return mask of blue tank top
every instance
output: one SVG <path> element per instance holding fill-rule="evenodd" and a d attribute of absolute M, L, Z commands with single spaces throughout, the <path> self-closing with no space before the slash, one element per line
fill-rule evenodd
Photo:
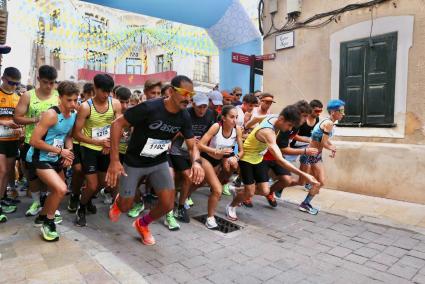
<path fill-rule="evenodd" d="M 322 122 L 316 124 L 312 131 L 311 138 L 314 141 L 321 142 L 321 141 L 323 137 L 324 131 L 321 127 L 322 123 L 327 120 L 331 120 L 328 118 L 325 119 L 321 121 Z M 334 129 L 331 129 L 333 130 L 329 133 L 329 137 L 332 137 L 334 133 Z"/>
<path fill-rule="evenodd" d="M 60 111 L 59 107 L 55 106 L 50 109 L 54 109 L 58 115 L 57 119 L 57 123 L 49 129 L 43 139 L 47 144 L 52 145 L 59 148 L 64 148 L 65 139 L 72 129 L 74 125 L 76 118 L 76 112 L 72 111 L 69 118 L 65 118 Z M 32 145 L 27 154 L 26 160 L 29 162 L 37 161 L 42 162 L 57 162 L 60 157 L 58 154 L 52 152 L 48 152 L 41 150 L 35 149 Z"/>

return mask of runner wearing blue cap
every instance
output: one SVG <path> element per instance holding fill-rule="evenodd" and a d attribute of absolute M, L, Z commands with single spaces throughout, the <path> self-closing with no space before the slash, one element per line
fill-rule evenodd
<path fill-rule="evenodd" d="M 314 155 L 301 155 L 300 162 L 302 164 L 311 166 L 311 174 L 319 181 L 319 185 L 314 185 L 307 195 L 304 201 L 299 206 L 299 210 L 314 215 L 318 214 L 318 209 L 314 208 L 310 203 L 314 196 L 319 193 L 320 189 L 324 184 L 325 176 L 322 157 L 322 152 L 323 148 L 327 149 L 331 151 L 330 157 L 334 159 L 336 152 L 336 147 L 331 143 L 330 139 L 333 135 L 334 131 L 334 122 L 341 120 L 344 116 L 344 110 L 345 102 L 338 99 L 333 99 L 328 102 L 327 108 L 329 115 L 329 117 L 323 120 L 314 127 L 311 137 L 311 141 L 309 147 L 315 148 L 319 150 L 318 154 Z"/>

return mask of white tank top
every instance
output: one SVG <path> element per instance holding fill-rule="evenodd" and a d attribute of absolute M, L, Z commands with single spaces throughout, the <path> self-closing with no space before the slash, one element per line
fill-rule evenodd
<path fill-rule="evenodd" d="M 236 128 L 233 128 L 230 137 L 226 138 L 223 134 L 223 128 L 221 125 L 217 133 L 211 140 L 209 144 L 210 148 L 221 149 L 226 149 L 231 148 L 235 145 L 237 133 L 236 132 Z"/>

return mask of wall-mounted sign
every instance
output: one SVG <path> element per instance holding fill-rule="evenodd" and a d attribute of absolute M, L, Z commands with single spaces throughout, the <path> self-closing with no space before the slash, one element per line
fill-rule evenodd
<path fill-rule="evenodd" d="M 290 48 L 294 47 L 294 31 L 291 32 L 285 33 L 284 33 L 276 35 L 275 42 L 275 49 L 278 50 Z"/>

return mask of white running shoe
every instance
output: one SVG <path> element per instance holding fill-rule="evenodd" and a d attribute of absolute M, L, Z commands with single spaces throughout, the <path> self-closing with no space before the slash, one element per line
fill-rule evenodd
<path fill-rule="evenodd" d="M 218 226 L 216 222 L 216 220 L 214 216 L 210 217 L 207 217 L 205 224 L 208 229 L 213 230 L 218 230 Z"/>
<path fill-rule="evenodd" d="M 112 204 L 113 200 L 111 194 L 108 192 L 106 192 L 105 188 L 102 188 L 100 192 L 102 197 L 103 197 L 104 200 L 103 201 L 104 204 L 108 205 Z"/>
<path fill-rule="evenodd" d="M 234 221 L 238 220 L 238 218 L 236 212 L 236 207 L 234 207 L 230 206 L 230 204 L 226 206 L 226 215 L 229 220 Z"/>

